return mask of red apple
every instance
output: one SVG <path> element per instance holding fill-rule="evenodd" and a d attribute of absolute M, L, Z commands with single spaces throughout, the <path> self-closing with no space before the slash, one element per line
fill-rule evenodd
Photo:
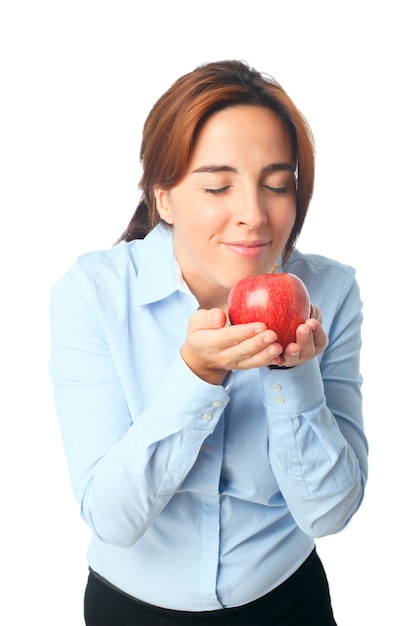
<path fill-rule="evenodd" d="M 293 274 L 284 272 L 276 274 L 263 274 L 242 279 L 231 289 L 228 300 L 229 319 L 232 324 L 241 324 L 256 321 L 265 323 L 268 328 L 274 330 L 278 337 L 278 341 L 285 350 L 288 344 L 296 341 L 296 328 L 310 317 L 310 301 L 307 289 L 302 280 Z"/>

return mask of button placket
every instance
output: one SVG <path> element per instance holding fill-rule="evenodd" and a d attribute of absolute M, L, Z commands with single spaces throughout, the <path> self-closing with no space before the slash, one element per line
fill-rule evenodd
<path fill-rule="evenodd" d="M 210 421 L 213 417 L 213 412 L 209 410 L 205 411 L 202 415 L 203 420 L 206 421 Z M 211 402 L 211 406 L 215 409 L 219 409 L 223 406 L 223 402 L 219 400 Z"/>
<path fill-rule="evenodd" d="M 285 403 L 285 398 L 281 395 L 277 395 L 276 397 L 275 395 L 275 403 L 281 405 Z M 273 391 L 276 392 L 280 392 L 282 389 L 282 385 L 278 383 L 274 383 L 272 386 Z"/>

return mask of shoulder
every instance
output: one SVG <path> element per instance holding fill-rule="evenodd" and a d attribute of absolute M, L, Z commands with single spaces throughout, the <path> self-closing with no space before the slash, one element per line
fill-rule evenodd
<path fill-rule="evenodd" d="M 53 290 L 62 287 L 68 287 L 77 285 L 79 289 L 87 286 L 98 289 L 102 286 L 107 288 L 120 282 L 125 282 L 128 277 L 136 275 L 140 246 L 141 242 L 136 240 L 128 243 L 124 241 L 112 248 L 88 252 L 78 257 L 74 263 L 54 285 Z"/>
<path fill-rule="evenodd" d="M 142 240 L 135 240 L 130 242 L 123 241 L 111 249 L 99 250 L 86 253 L 80 256 L 77 260 L 72 270 L 78 269 L 85 273 L 93 279 L 105 278 L 107 280 L 111 275 L 118 276 L 122 276 L 131 269 L 136 267 Z"/>
<path fill-rule="evenodd" d="M 50 299 L 52 310 L 60 312 L 64 309 L 81 312 L 84 317 L 90 311 L 105 315 L 119 314 L 128 306 L 131 299 L 131 294 L 135 294 L 138 277 L 138 269 L 141 265 L 140 258 L 143 244 L 142 240 L 135 240 L 131 242 L 122 242 L 112 248 L 87 252 L 79 256 L 68 270 L 51 286 Z"/>
<path fill-rule="evenodd" d="M 349 301 L 356 310 L 360 307 L 360 297 L 359 288 L 356 279 L 356 271 L 352 266 L 318 254 L 304 254 L 296 249 L 283 268 L 285 271 L 293 273 L 303 280 L 309 292 L 313 303 L 324 309 L 328 309 L 334 312 L 340 308 L 344 302 Z"/>
<path fill-rule="evenodd" d="M 159 228 L 155 228 L 143 239 L 136 239 L 129 242 L 123 241 L 112 248 L 85 253 L 78 258 L 69 273 L 73 272 L 84 273 L 94 282 L 114 280 L 125 280 L 138 275 L 140 267 L 141 272 L 150 264 L 154 264 L 162 255 L 163 261 L 167 257 L 172 246 L 170 237 Z"/>
<path fill-rule="evenodd" d="M 284 266 L 284 270 L 293 273 L 298 276 L 305 282 L 307 286 L 313 287 L 320 286 L 324 287 L 337 284 L 352 284 L 355 280 L 356 272 L 353 267 L 336 260 L 317 254 L 304 254 L 296 249 Z"/>
<path fill-rule="evenodd" d="M 119 306 L 123 302 L 140 297 L 144 299 L 151 299 L 151 294 L 157 285 L 165 293 L 173 289 L 172 282 L 175 286 L 175 274 L 173 263 L 172 240 L 171 236 L 160 229 L 156 228 L 142 240 L 123 241 L 110 249 L 92 251 L 79 256 L 71 268 L 52 287 L 52 293 L 61 295 L 66 294 L 67 298 L 77 294 L 83 298 L 91 301 L 100 302 L 100 306 L 109 307 Z"/>
<path fill-rule="evenodd" d="M 285 271 L 292 272 L 296 274 L 299 272 L 307 275 L 328 274 L 340 275 L 341 277 L 354 276 L 355 274 L 355 269 L 351 266 L 331 258 L 317 254 L 305 254 L 296 249 L 291 256 L 285 265 Z"/>

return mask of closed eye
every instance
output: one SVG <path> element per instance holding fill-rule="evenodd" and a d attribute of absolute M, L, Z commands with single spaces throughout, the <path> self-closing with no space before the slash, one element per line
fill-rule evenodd
<path fill-rule="evenodd" d="M 225 193 L 230 187 L 231 186 L 224 186 L 226 187 L 218 188 L 206 188 L 203 190 L 207 193 L 214 195 Z"/>
<path fill-rule="evenodd" d="M 280 187 L 276 187 L 268 185 L 264 185 L 265 188 L 270 191 L 276 194 L 282 194 L 288 191 L 286 186 Z"/>

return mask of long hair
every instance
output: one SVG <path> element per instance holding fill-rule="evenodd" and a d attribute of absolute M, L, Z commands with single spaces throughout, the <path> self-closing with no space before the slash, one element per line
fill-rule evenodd
<path fill-rule="evenodd" d="M 181 77 L 160 97 L 151 110 L 144 125 L 140 154 L 143 173 L 139 184 L 142 194 L 139 204 L 126 229 L 117 242 L 144 238 L 161 220 L 157 211 L 153 190 L 155 185 L 169 190 L 180 181 L 187 170 L 198 131 L 204 121 L 213 113 L 231 106 L 248 105 L 267 107 L 277 114 L 283 121 L 290 133 L 296 166 L 296 217 L 293 229 L 284 250 L 283 257 L 284 261 L 290 256 L 302 227 L 313 192 L 315 160 L 313 136 L 306 120 L 280 85 L 276 80 L 249 67 L 247 63 L 235 60 L 204 64 Z"/>

